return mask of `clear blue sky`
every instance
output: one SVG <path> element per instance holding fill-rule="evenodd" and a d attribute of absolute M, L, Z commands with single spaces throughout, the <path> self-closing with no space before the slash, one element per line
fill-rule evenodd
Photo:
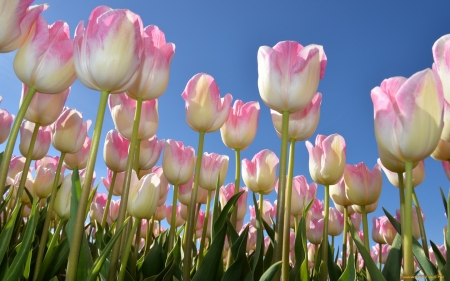
<path fill-rule="evenodd" d="M 242 158 L 251 158 L 262 149 L 270 149 L 279 155 L 280 141 L 273 128 L 269 109 L 262 103 L 257 86 L 257 50 L 262 45 L 272 46 L 282 40 L 294 40 L 304 45 L 313 43 L 323 45 L 328 61 L 324 79 L 320 83 L 319 90 L 323 95 L 319 126 L 310 141 L 314 142 L 316 134 L 330 135 L 337 132 L 345 138 L 347 145 L 347 163 L 356 164 L 362 161 L 372 168 L 378 159 L 373 126 L 373 108 L 370 96 L 371 89 L 379 85 L 383 79 L 395 76 L 409 76 L 432 65 L 431 47 L 438 38 L 450 32 L 449 16 L 450 2 L 439 0 L 429 4 L 424 1 L 286 1 L 281 5 L 271 1 L 143 1 L 92 0 L 72 1 L 48 0 L 50 8 L 42 14 L 50 24 L 59 19 L 69 23 L 72 36 L 79 21 L 88 19 L 92 9 L 100 5 L 107 5 L 113 8 L 126 8 L 140 15 L 145 25 L 155 24 L 166 33 L 166 41 L 176 43 L 176 52 L 172 62 L 170 82 L 166 92 L 159 100 L 160 125 L 157 134 L 159 138 L 180 140 L 197 149 L 198 134 L 191 130 L 185 120 L 184 100 L 180 97 L 187 82 L 195 73 L 206 72 L 216 79 L 222 96 L 230 92 L 234 98 L 246 101 L 259 101 L 261 105 L 260 123 L 255 141 L 242 154 Z M 446 222 L 439 192 L 439 185 L 447 192 L 449 184 L 440 163 L 430 158 L 425 161 L 426 169 L 425 182 L 415 189 L 427 218 L 425 223 L 428 237 L 439 245 L 443 243 L 442 230 Z M 21 83 L 15 76 L 12 66 L 14 53 L 0 54 L 0 95 L 4 97 L 1 106 L 16 115 L 20 99 Z M 88 119 L 94 120 L 100 95 L 75 81 L 66 106 L 77 108 Z M 382 216 L 381 205 L 393 214 L 399 206 L 398 191 L 384 178 L 379 210 L 369 215 L 370 229 L 372 216 Z M 206 135 L 205 151 L 230 155 L 230 161 L 227 182 L 232 182 L 234 177 L 234 153 L 221 142 L 220 132 Z M 296 145 L 295 175 L 304 175 L 310 180 L 308 165 L 308 153 L 302 141 Z M 98 182 L 101 176 L 106 176 L 106 167 L 100 150 L 96 168 Z M 101 148 L 107 131 L 115 127 L 107 110 L 102 135 Z M 324 192 L 321 186 L 316 195 L 323 200 Z M 277 197 L 274 191 L 269 197 L 273 201 Z M 50 154 L 57 155 L 53 149 Z"/>

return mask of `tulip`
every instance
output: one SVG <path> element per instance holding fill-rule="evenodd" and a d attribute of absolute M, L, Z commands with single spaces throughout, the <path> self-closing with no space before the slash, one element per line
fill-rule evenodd
<path fill-rule="evenodd" d="M 417 166 L 413 169 L 412 174 L 412 186 L 415 187 L 419 185 L 423 182 L 425 175 L 424 165 L 424 161 L 422 160 L 420 161 L 419 161 Z M 399 186 L 399 181 L 398 174 L 397 172 L 393 172 L 388 169 L 384 166 L 382 162 L 379 157 L 377 162 L 383 170 L 390 183 L 394 186 L 398 188 Z M 403 182 L 407 181 L 406 180 L 406 176 L 404 172 L 403 173 Z"/>
<path fill-rule="evenodd" d="M 214 132 L 220 129 L 225 122 L 229 114 L 232 100 L 231 94 L 226 94 L 224 98 L 220 98 L 220 94 L 219 89 L 213 77 L 204 73 L 199 73 L 192 77 L 187 84 L 182 96 L 186 104 L 186 119 L 188 124 L 194 131 L 201 132 Z"/>
<path fill-rule="evenodd" d="M 386 244 L 386 242 L 382 234 L 381 229 L 381 218 L 379 218 L 373 217 L 372 222 L 373 222 L 372 233 L 372 239 L 375 243 L 380 244 Z"/>
<path fill-rule="evenodd" d="M 107 91 L 113 93 L 119 93 L 128 90 L 137 78 L 139 69 L 142 50 L 142 36 L 143 26 L 140 17 L 128 10 L 111 9 L 105 6 L 99 6 L 92 11 L 86 29 L 82 20 L 75 31 L 74 46 L 74 58 L 75 70 L 78 78 L 86 87 L 100 91 Z"/>
<path fill-rule="evenodd" d="M 379 203 L 378 199 L 375 203 L 367 205 L 364 206 L 365 207 L 365 211 L 367 214 L 370 213 L 374 212 L 377 209 L 378 205 L 378 201 Z M 355 205 L 353 205 L 351 206 L 356 213 L 360 213 L 361 214 L 363 213 L 362 208 L 363 206 Z"/>
<path fill-rule="evenodd" d="M 251 161 L 244 159 L 242 161 L 242 177 L 245 183 L 249 189 L 256 193 L 264 194 L 268 194 L 272 192 L 275 187 L 276 181 L 277 181 L 276 170 L 279 160 L 275 153 L 270 150 L 266 149 L 256 154 Z"/>
<path fill-rule="evenodd" d="M 343 215 L 346 207 L 347 209 L 347 211 L 349 215 L 351 215 L 355 213 L 354 209 L 353 209 L 352 205 L 344 207 L 344 206 L 334 203 L 335 208 L 340 212 L 341 212 Z"/>
<path fill-rule="evenodd" d="M 264 200 L 263 203 L 262 213 L 261 217 L 269 226 L 273 225 L 273 221 L 272 218 L 274 214 L 274 208 L 270 202 L 268 201 L 270 200 Z M 256 227 L 256 216 L 255 207 L 253 206 L 249 206 L 251 224 Z M 259 201 L 258 199 L 258 203 L 259 205 Z"/>
<path fill-rule="evenodd" d="M 130 193 L 128 199 L 127 210 L 130 215 L 136 218 L 141 219 L 150 219 L 156 211 L 158 199 L 159 199 L 160 181 L 159 177 L 155 174 L 150 174 L 145 176 L 137 182 L 130 185 Z"/>
<path fill-rule="evenodd" d="M 240 100 L 236 100 L 228 115 L 226 121 L 220 129 L 222 140 L 226 146 L 232 149 L 237 149 L 242 150 L 246 149 L 255 138 L 258 125 L 260 106 L 258 102 L 249 102 L 244 104 L 244 102 Z"/>
<path fill-rule="evenodd" d="M 371 172 L 363 162 L 356 165 L 345 165 L 344 177 L 346 189 L 345 188 L 346 195 L 350 202 L 357 205 L 362 206 L 371 205 L 377 201 L 381 193 L 382 181 L 382 177 L 380 165 L 376 164 Z"/>
<path fill-rule="evenodd" d="M 141 59 L 141 63 L 137 78 L 134 83 L 127 92 L 127 94 L 134 99 L 141 98 L 144 100 L 153 100 L 159 98 L 165 91 L 167 87 L 169 78 L 170 66 L 175 50 L 175 45 L 172 43 L 166 43 L 165 35 L 156 25 L 150 25 L 145 28 L 142 35 L 143 51 Z"/>
<path fill-rule="evenodd" d="M 124 182 L 125 172 L 120 172 L 122 173 L 117 173 L 113 188 L 113 195 L 118 196 L 122 195 L 123 186 Z M 108 168 L 107 169 L 107 178 L 101 178 L 101 180 L 106 189 L 109 191 L 111 187 L 112 180 L 113 174 L 114 172 Z"/>
<path fill-rule="evenodd" d="M 386 216 L 383 216 L 379 218 L 380 222 L 380 232 L 387 244 L 392 245 L 394 239 L 397 232 L 396 230 L 389 220 Z"/>
<path fill-rule="evenodd" d="M 179 202 L 187 206 L 189 206 L 191 202 L 191 198 L 192 194 L 194 179 L 194 174 L 191 174 L 191 178 L 190 179 L 187 183 L 179 185 L 179 189 L 178 198 Z M 197 204 L 203 204 L 205 203 L 201 202 L 204 196 L 206 198 L 208 192 L 204 189 L 199 189 L 197 193 L 197 196 L 195 202 Z"/>
<path fill-rule="evenodd" d="M 257 57 L 258 63 L 258 86 L 261 97 L 264 103 L 270 108 L 279 112 L 287 111 L 291 113 L 299 111 L 307 107 L 313 98 L 317 91 L 319 80 L 323 78 L 326 65 L 327 59 L 322 46 L 316 45 L 309 45 L 305 47 L 294 41 L 283 41 L 278 43 L 272 48 L 265 46 L 259 48 Z"/>
<path fill-rule="evenodd" d="M 450 162 L 444 161 L 442 163 L 444 171 L 449 181 L 450 181 Z"/>
<path fill-rule="evenodd" d="M 160 181 L 160 191 L 159 193 L 160 195 L 158 203 L 158 207 L 163 205 L 165 202 L 167 198 L 167 194 L 169 189 L 170 189 L 169 184 L 163 173 L 163 168 L 160 166 L 156 166 L 158 167 L 154 167 L 151 169 L 151 173 L 153 173 L 157 175 L 159 177 Z"/>
<path fill-rule="evenodd" d="M 90 213 L 89 213 L 92 224 L 95 220 L 99 223 L 103 222 L 102 221 L 102 218 L 104 213 L 107 199 L 107 195 L 104 193 L 96 193 L 91 204 L 90 209 Z"/>
<path fill-rule="evenodd" d="M 42 159 L 46 155 L 48 151 L 50 146 L 51 136 L 51 130 L 50 126 L 42 126 L 38 128 L 37 136 L 34 143 L 34 147 L 31 155 L 31 159 L 34 160 Z M 29 151 L 28 150 L 30 146 L 32 139 L 33 132 L 35 129 L 36 124 L 28 121 L 24 121 L 21 126 L 20 129 L 21 138 L 20 139 L 19 150 L 23 156 L 27 157 Z"/>
<path fill-rule="evenodd" d="M 139 168 L 146 170 L 153 168 L 159 159 L 161 153 L 164 146 L 165 140 L 158 140 L 156 135 L 149 139 L 145 139 L 140 141 L 139 160 Z"/>
<path fill-rule="evenodd" d="M 297 176 L 293 178 L 292 190 L 291 203 L 291 209 L 290 213 L 294 215 L 301 215 L 303 211 L 307 206 L 316 196 L 317 184 L 312 182 L 309 186 L 305 177 L 301 175 L 302 176 Z M 278 194 L 278 181 L 275 187 L 275 189 Z"/>
<path fill-rule="evenodd" d="M 35 25 L 38 18 L 41 13 L 48 8 L 47 4 L 36 5 L 30 6 L 33 0 L 16 0 L 12 1 L 6 1 L 2 2 L 2 7 L 0 11 L 0 53 L 5 53 L 13 51 L 23 45 L 29 34 L 33 32 L 33 26 Z"/>
<path fill-rule="evenodd" d="M 237 221 L 239 221 L 243 220 L 246 214 L 247 203 L 248 193 L 248 188 L 244 187 L 245 188 L 240 188 L 239 191 L 244 191 L 244 192 L 239 198 L 236 205 L 237 211 Z M 222 209 L 230 199 L 235 193 L 235 185 L 232 183 L 226 185 L 221 187 L 219 191 L 219 198 Z"/>
<path fill-rule="evenodd" d="M 311 219 L 316 219 L 323 218 L 324 202 L 316 198 L 315 198 L 313 203 L 308 214 L 309 215 Z"/>
<path fill-rule="evenodd" d="M 376 87 L 372 90 L 371 95 L 374 106 L 375 132 L 376 139 L 379 147 L 388 158 L 403 162 L 417 162 L 429 156 L 435 149 L 439 141 L 443 126 L 443 120 L 444 102 L 442 84 L 437 73 L 430 69 L 426 69 L 413 75 L 409 79 L 402 77 L 395 77 L 383 81 L 380 87 Z"/>
<path fill-rule="evenodd" d="M 109 96 L 109 106 L 114 124 L 117 131 L 126 139 L 131 140 L 132 136 L 132 132 L 136 109 L 137 105 L 137 101 L 129 97 L 124 93 Z M 141 111 L 137 138 L 141 140 L 152 138 L 156 133 L 158 126 L 158 104 L 157 100 L 143 101 Z"/>
<path fill-rule="evenodd" d="M 440 77 L 442 84 L 443 88 L 444 96 L 447 102 L 450 103 L 450 63 L 449 59 L 450 53 L 450 33 L 439 38 L 433 45 L 432 50 L 434 61 L 433 69 L 435 69 Z"/>
<path fill-rule="evenodd" d="M 56 156 L 54 157 L 46 156 L 41 160 L 35 161 L 35 168 L 36 172 L 34 181 L 33 185 L 33 189 L 39 198 L 47 198 L 51 193 L 57 170 L 58 163 L 60 160 L 60 158 Z M 57 185 L 59 185 L 63 182 L 65 168 L 61 168 L 60 174 Z"/>
<path fill-rule="evenodd" d="M 161 221 L 165 219 L 166 217 L 166 205 L 164 204 L 162 205 L 157 207 L 155 214 L 155 218 L 154 219 L 158 221 Z"/>
<path fill-rule="evenodd" d="M 63 110 L 64 105 L 70 92 L 70 87 L 60 93 L 56 94 L 48 94 L 36 92 L 33 97 L 29 106 L 28 107 L 24 117 L 27 120 L 34 123 L 38 123 L 42 126 L 47 126 L 53 124 L 61 114 Z M 28 85 L 22 84 L 22 94 L 20 102 L 20 105 L 22 105 L 23 101 L 28 94 L 29 89 Z"/>
<path fill-rule="evenodd" d="M 309 154 L 309 168 L 311 176 L 316 183 L 326 185 L 332 185 L 337 183 L 342 177 L 344 172 L 346 157 L 346 146 L 344 138 L 336 133 L 327 137 L 322 135 L 317 135 L 316 140 L 316 144 L 315 148 L 308 140 L 306 144 Z"/>
<path fill-rule="evenodd" d="M 89 120 L 83 123 L 82 114 L 76 110 L 67 108 L 60 116 L 51 127 L 52 131 L 52 138 L 51 138 L 53 146 L 58 150 L 63 153 L 74 153 L 81 149 L 86 139 L 88 129 L 90 128 L 91 121 Z"/>
<path fill-rule="evenodd" d="M 330 207 L 329 210 L 329 219 L 328 217 L 329 224 L 328 231 L 328 235 L 335 236 L 337 236 L 341 234 L 344 228 L 344 216 L 334 208 Z"/>
<path fill-rule="evenodd" d="M 432 247 L 430 247 L 429 250 L 430 261 L 436 266 L 438 266 L 436 259 L 436 257 L 434 251 Z M 446 257 L 446 252 L 447 252 L 445 248 L 445 244 L 441 245 L 442 246 L 436 245 L 436 246 L 444 259 L 445 261 Z"/>
<path fill-rule="evenodd" d="M 217 185 L 222 186 L 225 180 L 228 168 L 229 157 L 225 155 L 221 155 L 214 153 L 208 154 L 210 153 L 204 152 L 202 159 L 201 168 L 199 182 L 199 186 L 209 191 L 214 191 Z M 219 183 L 216 182 L 220 179 Z"/>
<path fill-rule="evenodd" d="M 130 142 L 119 134 L 119 132 L 115 130 L 111 130 L 107 133 L 104 146 L 103 155 L 106 166 L 111 170 L 119 173 L 126 171 L 126 164 L 128 157 L 128 153 Z"/>
<path fill-rule="evenodd" d="M 26 161 L 25 157 L 19 156 L 16 156 L 12 157 L 9 167 L 7 177 L 13 181 L 18 173 L 23 171 L 24 169 L 25 161 Z"/>
<path fill-rule="evenodd" d="M 413 221 L 409 222 L 412 226 L 412 235 L 417 239 L 421 238 L 421 236 L 418 218 L 417 214 L 416 207 L 412 207 L 412 220 Z M 401 213 L 399 209 L 397 209 L 396 212 L 396 219 L 402 223 L 402 224 L 405 223 L 406 224 L 407 222 L 402 222 L 401 215 Z M 422 221 L 424 222 L 426 218 L 421 209 L 420 209 L 422 216 Z"/>
<path fill-rule="evenodd" d="M 108 214 L 108 219 L 107 221 L 112 223 L 116 221 L 118 217 L 120 206 L 121 199 L 120 201 L 120 199 L 116 201 L 111 199 L 110 206 Z"/>
<path fill-rule="evenodd" d="M 39 92 L 49 94 L 55 94 L 60 93 L 69 88 L 76 78 L 73 57 L 73 51 L 74 45 L 70 35 L 69 26 L 64 21 L 58 21 L 51 25 L 47 25 L 47 23 L 43 17 L 39 16 L 36 22 L 34 34 L 27 39 L 17 52 L 14 61 L 14 70 L 18 78 L 29 87 Z"/>
<path fill-rule="evenodd" d="M 248 233 L 246 247 L 246 252 L 248 253 L 252 252 L 251 251 L 256 249 L 257 235 L 257 230 L 253 225 L 249 225 L 248 223 L 245 225 L 244 225 L 239 233 L 240 236 L 248 226 Z"/>
<path fill-rule="evenodd" d="M 386 264 L 387 258 L 389 254 L 390 249 L 390 245 L 386 245 L 388 244 L 381 246 L 381 262 L 382 264 Z M 371 253 L 372 259 L 375 261 L 373 262 L 377 262 L 379 261 L 380 249 L 379 247 L 372 246 L 373 252 L 373 256 Z M 371 252 L 372 254 L 372 251 Z"/>
<path fill-rule="evenodd" d="M 33 188 L 34 182 L 33 184 L 34 181 L 30 172 L 28 172 L 26 177 L 25 180 L 24 188 L 26 188 L 33 197 L 35 193 L 35 192 Z M 13 187 L 13 195 L 14 201 L 18 196 L 19 186 L 21 183 L 22 172 L 19 172 L 16 176 L 14 180 Z M 28 194 L 24 191 L 21 196 L 21 202 L 25 204 L 31 204 L 30 198 L 29 198 Z"/>
<path fill-rule="evenodd" d="M 313 244 L 317 245 L 321 243 L 322 242 L 323 232 L 324 222 L 324 218 L 319 218 L 321 219 L 311 219 L 309 222 L 309 227 L 307 227 L 306 232 L 306 236 L 309 241 Z"/>
<path fill-rule="evenodd" d="M 179 142 L 170 139 L 166 141 L 163 156 L 162 165 L 164 174 L 168 181 L 172 184 L 182 184 L 187 183 L 191 179 L 195 163 L 195 152 L 193 148 L 189 146 L 185 147 L 183 143 Z"/>
<path fill-rule="evenodd" d="M 334 203 L 339 205 L 342 206 L 348 206 L 352 205 L 352 201 L 351 203 L 346 196 L 345 191 L 345 184 L 344 177 L 342 177 L 340 181 L 334 185 L 330 185 L 330 196 Z"/>
<path fill-rule="evenodd" d="M 63 181 L 56 195 L 54 206 L 54 210 L 60 219 L 64 220 L 68 220 L 70 216 L 70 212 L 72 181 L 72 173 L 69 173 L 69 174 L 65 176 Z M 80 174 L 80 181 L 82 185 L 84 182 L 84 174 Z"/>
<path fill-rule="evenodd" d="M 450 159 L 450 142 L 440 139 L 438 144 L 437 146 L 431 155 L 432 158 L 439 161 L 449 161 Z"/>
<path fill-rule="evenodd" d="M 74 170 L 76 166 L 80 169 L 82 169 L 86 168 L 89 154 L 91 147 L 91 140 L 87 135 L 84 142 L 84 143 L 80 150 L 79 150 L 73 154 L 66 154 L 64 158 L 64 163 L 67 168 L 71 170 Z"/>
<path fill-rule="evenodd" d="M 289 115 L 288 138 L 290 140 L 300 141 L 309 139 L 313 134 L 316 130 L 320 117 L 320 106 L 322 101 L 322 97 L 321 93 L 317 93 L 314 97 L 311 102 L 307 107 L 302 110 L 296 112 Z M 274 110 L 271 110 L 272 121 L 278 136 L 281 137 L 282 127 L 282 114 Z"/>
<path fill-rule="evenodd" d="M 183 213 L 181 211 L 184 205 L 180 204 L 177 206 L 176 207 L 176 217 L 175 226 L 177 227 L 181 226 L 184 222 L 185 220 L 181 214 Z M 172 205 L 168 205 L 166 208 L 166 219 L 169 224 L 170 224 L 170 220 L 172 211 Z M 187 210 L 186 211 L 187 213 Z"/>
<path fill-rule="evenodd" d="M 356 212 L 352 214 L 351 213 L 350 217 L 353 227 L 354 225 L 355 230 L 360 230 L 360 227 L 362 219 L 362 215 L 360 213 L 356 213 Z"/>
<path fill-rule="evenodd" d="M 1 144 L 7 140 L 11 129 L 11 127 L 14 117 L 14 115 L 11 115 L 8 111 L 4 109 L 0 109 L 0 144 Z M 0 102 L 2 101 L 2 97 L 0 95 Z"/>

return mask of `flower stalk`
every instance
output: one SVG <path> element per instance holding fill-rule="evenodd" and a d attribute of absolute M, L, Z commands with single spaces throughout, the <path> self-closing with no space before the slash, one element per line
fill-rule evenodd
<path fill-rule="evenodd" d="M 202 231 L 202 235 L 201 239 L 199 252 L 197 265 L 197 269 L 198 269 L 203 259 L 203 255 L 205 244 L 207 229 L 209 226 L 209 214 L 210 206 L 212 191 L 210 190 L 208 190 L 207 199 L 206 210 L 203 228 Z"/>
<path fill-rule="evenodd" d="M 416 194 L 414 189 L 413 187 L 412 194 L 413 200 L 415 205 L 416 213 L 417 213 L 418 221 L 419 226 L 421 235 L 422 246 L 427 257 L 429 260 L 429 255 L 427 239 L 423 221 L 422 214 L 417 195 Z M 425 250 L 426 248 L 426 252 Z"/>
<path fill-rule="evenodd" d="M 412 224 L 408 223 L 402 223 L 404 228 L 404 232 L 402 236 L 403 240 L 403 249 L 404 271 L 404 275 L 413 276 L 415 271 L 414 268 L 414 257 L 412 251 Z M 412 178 L 413 162 L 405 162 L 406 182 L 405 207 L 404 205 L 404 222 L 412 222 Z"/>
<path fill-rule="evenodd" d="M 136 234 L 136 231 L 141 220 L 136 218 L 135 218 L 130 234 L 128 237 L 126 244 L 125 249 L 129 249 L 124 252 L 124 256 L 122 258 L 118 281 L 123 281 L 125 277 L 126 268 L 129 255 L 130 251 L 131 251 L 131 247 L 134 235 L 135 232 Z M 137 248 L 139 243 L 138 239 L 137 238 L 135 242 Z"/>
<path fill-rule="evenodd" d="M 113 194 L 114 187 L 116 179 L 117 173 L 116 171 L 113 171 L 113 173 L 112 177 L 108 194 L 108 196 L 104 211 L 101 224 L 101 227 L 104 229 L 106 225 L 109 209 Z"/>
<path fill-rule="evenodd" d="M 172 210 L 170 223 L 169 238 L 168 245 L 168 249 L 169 253 L 173 248 L 174 244 L 174 237 L 176 229 L 176 212 L 177 204 L 178 188 L 178 184 L 174 184 L 174 191 L 172 205 Z"/>

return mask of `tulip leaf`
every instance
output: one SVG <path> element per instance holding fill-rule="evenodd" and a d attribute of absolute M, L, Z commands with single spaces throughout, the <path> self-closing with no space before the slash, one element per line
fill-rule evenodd
<path fill-rule="evenodd" d="M 401 274 L 402 252 L 402 240 L 401 236 L 397 233 L 391 246 L 385 265 L 382 271 L 383 276 L 388 280 L 393 280 L 391 281 L 400 280 Z M 382 255 L 382 251 L 379 251 L 379 255 Z"/>
<path fill-rule="evenodd" d="M 220 271 L 219 267 L 221 266 L 222 260 L 222 251 L 224 246 L 227 227 L 227 224 L 223 224 L 221 228 L 217 233 L 215 238 L 212 243 L 201 264 L 197 272 L 194 276 L 192 280 L 194 281 L 211 280 L 211 281 L 216 280 L 220 280 L 222 276 L 219 275 Z"/>
<path fill-rule="evenodd" d="M 112 238 L 103 250 L 101 254 L 96 260 L 92 268 L 89 272 L 88 276 L 86 280 L 93 281 L 97 280 L 97 277 L 103 265 L 110 253 L 115 243 L 119 237 L 124 228 L 127 224 L 129 220 L 129 218 L 127 218 L 122 226 L 116 232 Z"/>
<path fill-rule="evenodd" d="M 245 192 L 243 191 L 240 192 L 232 196 L 222 210 L 216 221 L 214 221 L 213 228 L 215 233 L 218 233 L 221 228 L 225 225 L 226 225 L 225 220 L 227 219 L 228 215 L 229 212 L 232 208 L 237 202 L 238 198 Z M 213 236 L 214 240 L 215 236 Z"/>
<path fill-rule="evenodd" d="M 328 253 L 327 257 L 328 261 L 328 272 L 330 280 L 331 281 L 337 281 L 342 273 L 340 268 L 339 267 L 333 260 L 333 254 L 331 248 L 331 246 L 327 240 L 328 246 Z"/>
<path fill-rule="evenodd" d="M 165 266 L 165 262 L 166 258 L 165 259 L 164 251 L 161 238 L 163 236 L 159 236 L 158 238 L 154 240 L 153 245 L 144 260 L 142 267 L 142 271 L 144 278 L 154 276 L 158 274 L 163 270 Z"/>
<path fill-rule="evenodd" d="M 249 266 L 246 255 L 246 251 L 248 236 L 249 227 L 247 226 L 245 229 L 236 241 L 231 247 L 231 249 L 234 259 L 234 261 L 225 273 L 221 281 L 245 280 L 247 276 L 252 273 Z"/>
<path fill-rule="evenodd" d="M 5 209 L 8 204 L 9 204 L 13 194 L 14 194 L 13 192 L 9 192 L 5 199 L 1 202 L 0 207 L 0 213 L 2 213 Z M 8 189 L 10 187 L 9 185 L 4 189 Z"/>
<path fill-rule="evenodd" d="M 386 281 L 386 280 L 376 266 L 370 255 L 370 254 L 361 241 L 354 228 L 354 226 L 349 223 L 349 227 L 352 238 L 356 245 L 360 254 L 363 257 L 364 263 L 372 279 L 373 280 L 382 281 Z"/>
<path fill-rule="evenodd" d="M 432 248 L 435 255 L 436 260 L 438 265 L 438 269 L 442 271 L 443 270 L 446 263 L 446 261 L 442 254 L 434 242 L 430 240 L 430 243 Z"/>
<path fill-rule="evenodd" d="M 347 264 L 347 265 L 344 271 L 338 280 L 339 281 L 352 281 L 356 280 L 356 272 L 354 256 L 353 251 L 353 247 L 351 246 L 349 247 L 350 251 L 349 258 Z"/>
<path fill-rule="evenodd" d="M 269 269 L 265 271 L 265 272 L 261 277 L 260 281 L 271 281 L 277 272 L 280 268 L 282 264 L 282 261 L 281 261 L 274 263 Z"/>
<path fill-rule="evenodd" d="M 218 218 L 220 213 L 221 209 L 219 198 L 220 190 L 220 173 L 216 184 L 216 188 L 214 198 L 213 210 L 212 217 L 212 223 L 214 224 Z M 216 234 L 216 230 L 213 226 L 211 230 L 211 234 L 212 240 L 213 240 Z"/>
<path fill-rule="evenodd" d="M 306 239 L 304 235 L 305 228 L 305 224 L 303 216 L 297 226 L 297 232 L 295 238 L 295 244 L 294 250 L 295 258 L 295 262 L 294 266 L 290 272 L 289 277 L 290 280 L 297 280 L 299 275 L 301 266 L 303 262 L 305 259 L 305 251 L 304 246 L 303 239 Z"/>
<path fill-rule="evenodd" d="M 253 279 L 255 280 L 259 280 L 259 279 L 263 273 L 263 261 L 264 247 L 264 243 L 263 226 L 261 222 L 261 217 L 259 207 L 257 203 L 256 197 L 254 192 L 252 192 L 253 196 L 253 200 L 255 208 L 256 220 L 257 237 L 256 242 L 256 248 L 254 254 L 254 258 L 253 258 L 251 267 L 253 275 Z"/>
<path fill-rule="evenodd" d="M 11 265 L 6 275 L 4 280 L 20 280 L 21 277 L 24 271 L 25 265 L 27 261 L 29 252 L 31 247 L 38 219 L 39 219 L 39 213 L 37 210 L 37 205 L 38 201 L 34 200 L 31 211 L 30 218 L 27 224 L 26 228 L 21 244 L 20 248 Z"/>
<path fill-rule="evenodd" d="M 67 238 L 64 238 L 53 250 L 48 252 L 45 256 L 40 269 L 39 274 L 36 281 L 45 280 L 49 280 L 53 276 L 67 263 L 67 259 L 69 254 L 69 242 Z"/>
<path fill-rule="evenodd" d="M 447 230 L 445 233 L 445 242 L 447 251 L 446 256 L 446 261 L 450 261 L 450 250 L 449 252 L 450 246 L 450 231 Z M 444 274 L 444 280 L 450 280 L 450 262 L 446 262 L 443 272 Z M 447 200 L 447 210 L 450 209 L 450 192 L 449 192 Z M 450 216 L 447 215 L 447 225 L 449 225 L 450 221 Z"/>
<path fill-rule="evenodd" d="M 267 249 L 263 263 L 263 272 L 267 271 L 270 267 L 272 262 L 274 250 L 273 242 L 271 241 L 269 244 L 268 249 Z"/>
<path fill-rule="evenodd" d="M 448 213 L 447 202 L 446 198 L 442 189 L 442 187 L 440 187 L 440 191 L 441 197 L 444 207 L 446 215 L 448 216 Z"/>
<path fill-rule="evenodd" d="M 14 227 L 19 210 L 21 210 L 21 204 L 18 204 L 14 209 L 11 215 L 11 216 L 5 226 L 0 235 L 0 242 L 1 240 L 0 247 L 0 261 L 2 261 L 4 257 L 10 243 L 10 241 L 14 228 Z"/>
<path fill-rule="evenodd" d="M 227 228 L 227 235 L 229 239 L 229 244 L 232 245 L 236 242 L 235 241 L 239 238 L 239 235 L 234 228 L 229 220 L 227 218 L 226 222 L 228 227 Z"/>
<path fill-rule="evenodd" d="M 273 229 L 269 226 L 267 222 L 263 219 L 262 222 L 267 233 L 269 237 L 272 242 L 272 244 L 275 240 L 275 233 Z"/>

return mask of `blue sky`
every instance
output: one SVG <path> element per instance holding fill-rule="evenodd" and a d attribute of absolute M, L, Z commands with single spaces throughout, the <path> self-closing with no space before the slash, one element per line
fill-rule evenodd
<path fill-rule="evenodd" d="M 314 44 L 322 45 L 328 58 L 324 79 L 320 83 L 319 90 L 323 95 L 319 126 L 310 141 L 314 142 L 316 134 L 330 135 L 337 132 L 345 138 L 347 146 L 347 163 L 352 164 L 363 162 L 371 168 L 376 164 L 377 152 L 373 126 L 373 108 L 370 96 L 371 89 L 379 85 L 383 79 L 395 76 L 409 77 L 416 72 L 430 67 L 433 61 L 431 47 L 438 38 L 450 32 L 449 16 L 450 1 L 435 1 L 428 5 L 423 1 L 287 1 L 277 5 L 272 1 L 132 1 L 92 0 L 72 1 L 48 0 L 50 8 L 42 14 L 50 24 L 57 20 L 64 20 L 69 24 L 72 37 L 79 20 L 87 20 L 92 9 L 100 5 L 107 5 L 113 8 L 126 8 L 140 15 L 145 25 L 155 24 L 164 31 L 167 41 L 175 43 L 176 49 L 171 68 L 171 75 L 167 91 L 159 100 L 159 112 L 160 124 L 157 132 L 158 138 L 179 140 L 197 149 L 198 134 L 189 128 L 185 120 L 184 100 L 180 97 L 187 82 L 192 76 L 200 72 L 208 73 L 215 78 L 223 96 L 230 92 L 234 99 L 261 102 L 260 122 L 256 138 L 249 148 L 241 153 L 243 158 L 251 158 L 262 149 L 270 149 L 279 155 L 280 143 L 272 124 L 269 109 L 262 103 L 257 86 L 257 52 L 260 45 L 274 46 L 278 41 L 295 40 L 303 45 Z M 449 184 L 440 163 L 430 158 L 425 161 L 426 173 L 425 181 L 415 189 L 427 218 L 425 222 L 428 238 L 440 245 L 443 241 L 442 230 L 446 222 L 439 192 L 439 185 L 447 192 Z M 0 94 L 4 98 L 1 106 L 16 115 L 21 93 L 21 84 L 14 74 L 12 66 L 14 53 L 0 54 Z M 83 113 L 84 118 L 94 120 L 100 95 L 75 81 L 67 102 L 67 106 L 76 108 Z M 369 215 L 369 229 L 372 217 L 382 215 L 381 205 L 393 214 L 399 206 L 398 191 L 384 176 L 383 187 L 378 210 Z M 234 153 L 223 144 L 219 132 L 206 135 L 205 151 L 229 155 L 230 163 L 226 182 L 234 182 Z M 296 144 L 295 175 L 304 175 L 311 181 L 308 168 L 308 155 L 304 142 Z M 100 150 L 96 166 L 97 181 L 107 173 Z M 102 133 L 101 148 L 106 132 L 114 128 L 110 113 L 107 109 Z M 323 200 L 324 189 L 320 187 L 316 196 Z M 277 197 L 274 191 L 269 197 L 272 201 Z M 53 149 L 49 154 L 58 155 Z"/>

